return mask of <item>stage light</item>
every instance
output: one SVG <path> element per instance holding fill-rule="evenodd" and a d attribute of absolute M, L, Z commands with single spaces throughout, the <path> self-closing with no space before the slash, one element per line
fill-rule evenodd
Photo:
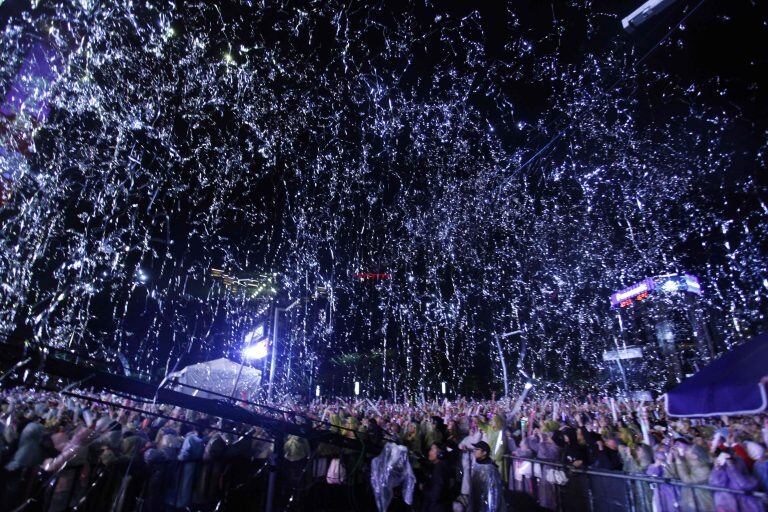
<path fill-rule="evenodd" d="M 248 346 L 243 350 L 242 354 L 244 359 L 251 360 L 257 360 L 262 359 L 267 356 L 268 352 L 268 340 L 262 340 L 257 343 Z"/>
<path fill-rule="evenodd" d="M 524 387 L 526 390 L 530 390 L 533 386 L 533 383 L 529 381 L 525 383 Z"/>
<path fill-rule="evenodd" d="M 445 395 L 446 393 L 446 383 L 444 380 L 442 383 L 441 381 L 441 386 L 442 394 Z"/>
<path fill-rule="evenodd" d="M 318 384 L 315 389 L 315 395 L 316 397 L 320 397 L 320 387 Z"/>
<path fill-rule="evenodd" d="M 355 395 L 359 395 L 360 393 L 360 383 L 357 381 L 355 381 L 354 386 L 354 393 Z"/>

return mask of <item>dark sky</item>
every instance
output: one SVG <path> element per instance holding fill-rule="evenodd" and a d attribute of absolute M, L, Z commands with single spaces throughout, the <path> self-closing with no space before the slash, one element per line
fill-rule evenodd
<path fill-rule="evenodd" d="M 499 377 L 498 360 L 491 357 L 493 332 L 521 329 L 527 333 L 525 367 L 558 379 L 566 357 L 567 379 L 588 376 L 604 343 L 607 294 L 637 279 L 669 269 L 711 272 L 712 305 L 724 311 L 738 302 L 750 330 L 760 327 L 765 302 L 751 302 L 761 263 L 747 246 L 765 243 L 755 191 L 765 190 L 765 177 L 759 174 L 766 129 L 766 7 L 754 2 L 679 1 L 630 35 L 619 22 L 641 2 L 512 1 L 508 2 L 403 2 L 336 4 L 187 3 L 175 10 L 151 1 L 130 16 L 105 4 L 89 13 L 65 3 L 47 2 L 29 15 L 29 3 L 5 1 L 0 19 L 25 28 L 26 38 L 4 40 L 4 48 L 17 49 L 70 17 L 57 48 L 76 70 L 63 83 L 48 127 L 40 131 L 33 166 L 54 183 L 50 197 L 39 198 L 34 180 L 20 180 L 7 216 L 12 233 L 45 232 L 44 250 L 13 258 L 8 244 L 3 269 L 33 261 L 31 279 L 21 278 L 5 300 L 20 309 L 13 321 L 18 333 L 29 336 L 44 322 L 43 339 L 77 340 L 78 349 L 128 352 L 139 368 L 158 371 L 184 362 L 239 352 L 243 332 L 269 318 L 269 305 L 309 296 L 318 285 L 334 290 L 332 300 L 309 301 L 287 320 L 294 374 L 355 376 L 327 365 L 338 355 L 364 353 L 374 367 L 405 376 L 405 388 L 433 388 L 438 381 L 480 382 Z M 225 267 L 243 275 L 277 272 L 280 282 L 276 295 L 251 301 L 227 292 L 207 277 L 210 268 Z M 725 220 L 736 219 L 740 232 L 737 269 L 731 269 L 719 233 Z M 392 273 L 388 282 L 354 282 L 355 272 Z M 34 319 L 65 289 L 69 297 L 42 322 Z M 504 347 L 507 360 L 515 362 L 525 345 L 514 337 Z M 23 198 L 33 198 L 37 218 L 18 213 Z M 71 51 L 80 39 L 89 42 L 89 57 Z M 380 388 L 393 392 L 394 380 L 382 375 Z M 34 241 L 19 234 L 20 245 L 32 251 Z M 601 168 L 610 168 L 610 178 L 598 178 Z M 14 76 L 8 65 L 2 87 Z M 98 108 L 87 105 L 95 93 Z M 87 279 L 97 291 L 84 291 Z"/>

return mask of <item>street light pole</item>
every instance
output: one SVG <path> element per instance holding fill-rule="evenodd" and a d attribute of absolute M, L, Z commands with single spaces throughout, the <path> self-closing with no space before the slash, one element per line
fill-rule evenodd
<path fill-rule="evenodd" d="M 494 338 L 499 355 L 500 361 L 502 366 L 504 386 L 504 395 L 505 397 L 509 396 L 509 391 L 508 372 L 502 347 L 499 339 L 504 339 L 513 335 L 521 334 L 524 332 L 521 330 L 516 330 L 518 331 L 507 332 L 500 335 L 494 335 Z"/>
<path fill-rule="evenodd" d="M 504 395 L 505 397 L 509 396 L 509 392 L 508 375 L 507 368 L 499 336 L 495 334 L 494 338 L 498 351 L 503 373 Z"/>

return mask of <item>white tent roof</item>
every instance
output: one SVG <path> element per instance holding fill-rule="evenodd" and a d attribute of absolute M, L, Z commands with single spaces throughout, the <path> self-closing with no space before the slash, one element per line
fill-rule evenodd
<path fill-rule="evenodd" d="M 241 365 L 226 358 L 217 359 L 191 365 L 170 375 L 181 384 L 186 384 L 224 395 L 250 399 L 259 389 L 262 372 L 248 365 L 243 365 L 241 371 Z M 185 393 L 206 398 L 221 398 L 206 392 L 183 386 L 177 386 L 177 390 Z"/>

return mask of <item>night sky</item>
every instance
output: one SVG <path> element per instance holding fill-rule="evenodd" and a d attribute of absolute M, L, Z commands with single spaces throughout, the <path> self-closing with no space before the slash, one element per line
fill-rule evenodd
<path fill-rule="evenodd" d="M 271 306 L 300 302 L 285 318 L 279 363 L 284 389 L 306 394 L 314 383 L 343 394 L 359 379 L 369 394 L 435 393 L 444 380 L 451 390 L 484 394 L 501 389 L 501 371 L 494 338 L 506 332 L 502 348 L 516 387 L 521 383 L 516 366 L 552 387 L 598 385 L 602 353 L 617 331 L 607 296 L 643 278 L 672 271 L 699 275 L 720 351 L 765 329 L 768 288 L 766 55 L 768 10 L 761 2 L 679 2 L 628 35 L 620 20 L 642 2 L 511 1 L 455 7 L 456 2 L 218 2 L 106 2 L 78 1 L 4 2 L 0 91 L 6 97 L 0 133 L 3 201 L 0 211 L 0 331 L 15 340 L 32 339 L 109 358 L 122 352 L 136 370 L 159 375 L 185 364 L 223 355 L 239 359 L 246 332 L 272 319 Z M 210 275 L 213 268 L 252 282 L 254 287 L 228 287 Z M 28 56 L 42 54 L 52 69 L 41 77 Z M 8 98 L 23 91 L 24 109 Z"/>

